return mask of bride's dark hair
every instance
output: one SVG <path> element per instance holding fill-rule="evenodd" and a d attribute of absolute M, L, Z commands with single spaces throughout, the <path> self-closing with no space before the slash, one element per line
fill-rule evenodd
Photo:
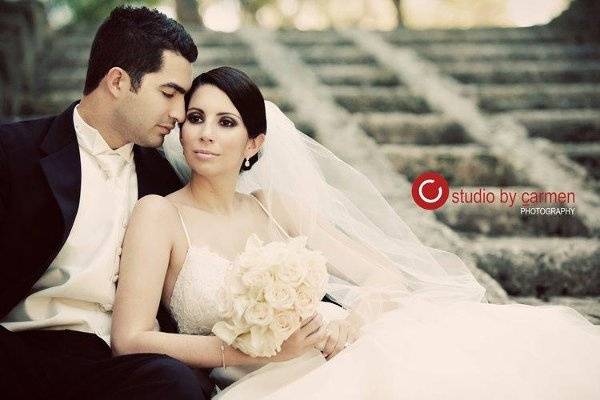
<path fill-rule="evenodd" d="M 262 133 L 266 133 L 267 127 L 265 105 L 263 96 L 256 84 L 243 72 L 237 69 L 227 66 L 223 66 L 208 71 L 201 74 L 194 79 L 191 87 L 185 96 L 185 107 L 187 111 L 191 97 L 200 86 L 207 84 L 214 85 L 225 93 L 232 102 L 240 114 L 247 130 L 249 138 L 255 138 Z M 251 169 L 252 165 L 258 160 L 259 153 L 250 158 L 250 166 L 246 167 L 242 164 L 242 171 Z"/>

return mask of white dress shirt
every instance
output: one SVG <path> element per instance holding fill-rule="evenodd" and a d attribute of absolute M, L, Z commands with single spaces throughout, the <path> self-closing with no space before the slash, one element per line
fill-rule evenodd
<path fill-rule="evenodd" d="M 11 331 L 38 329 L 68 329 L 94 333 L 110 344 L 110 334 L 112 310 L 115 295 L 122 241 L 130 213 L 137 199 L 137 177 L 133 160 L 133 144 L 127 144 L 115 150 L 111 149 L 97 130 L 86 123 L 79 114 L 78 106 L 74 109 L 73 118 L 80 153 L 82 179 L 79 206 L 73 227 L 64 245 L 45 273 L 34 285 L 30 295 L 13 308 L 1 324 Z"/>

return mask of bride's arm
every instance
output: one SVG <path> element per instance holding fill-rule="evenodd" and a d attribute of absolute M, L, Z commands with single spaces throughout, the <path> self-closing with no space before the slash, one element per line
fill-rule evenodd
<path fill-rule="evenodd" d="M 179 226 L 175 208 L 165 199 L 159 196 L 147 196 L 139 201 L 133 211 L 124 240 L 117 291 L 113 311 L 111 345 L 114 356 L 135 353 L 156 353 L 168 355 L 181 361 L 194 368 L 210 368 L 222 366 L 223 356 L 221 349 L 222 341 L 214 336 L 205 336 L 158 332 L 154 330 L 155 317 L 160 303 L 166 275 Z M 289 358 L 305 347 L 308 339 L 288 342 L 286 351 L 270 358 L 253 358 L 229 346 L 224 347 L 225 365 L 239 365 L 262 364 Z M 303 328 L 305 333 L 312 330 L 318 321 Z"/>

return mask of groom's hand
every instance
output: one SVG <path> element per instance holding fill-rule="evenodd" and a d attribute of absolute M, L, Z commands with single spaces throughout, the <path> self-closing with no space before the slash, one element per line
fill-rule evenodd
<path fill-rule="evenodd" d="M 346 320 L 341 319 L 329 322 L 327 326 L 327 340 L 323 348 L 322 352 L 328 361 L 329 360 L 350 344 L 354 342 L 357 337 L 357 333 Z"/>

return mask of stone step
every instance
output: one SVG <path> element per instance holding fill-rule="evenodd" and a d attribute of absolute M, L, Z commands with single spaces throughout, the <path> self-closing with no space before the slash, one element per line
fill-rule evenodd
<path fill-rule="evenodd" d="M 379 143 L 386 144 L 410 144 L 429 145 L 466 143 L 470 141 L 462 125 L 440 114 L 417 114 L 394 112 L 388 113 L 372 112 L 370 113 L 359 113 L 352 115 L 365 131 Z"/>
<path fill-rule="evenodd" d="M 336 101 L 350 112 L 401 112 L 421 114 L 432 112 L 425 101 L 421 97 L 411 94 L 408 90 L 401 88 L 381 88 L 367 87 L 363 88 L 348 86 L 333 86 L 331 90 Z"/>
<path fill-rule="evenodd" d="M 446 43 L 442 45 L 437 44 L 419 46 L 418 51 L 421 56 L 438 63 L 453 62 L 512 61 L 539 60 L 548 61 L 557 60 L 561 61 L 570 60 L 600 60 L 600 46 L 589 44 L 554 44 L 550 43 L 546 44 L 482 44 L 460 43 L 454 44 Z"/>
<path fill-rule="evenodd" d="M 453 77 L 463 83 L 494 83 L 498 84 L 531 83 L 600 83 L 600 62 L 596 61 L 534 61 L 490 62 L 465 62 L 445 63 L 437 65 L 441 71 Z"/>
<path fill-rule="evenodd" d="M 575 109 L 571 110 L 565 110 L 515 111 L 501 115 L 510 115 L 526 127 L 531 137 L 539 137 L 546 138 L 555 142 L 585 142 L 600 141 L 600 110 L 579 110 Z"/>
<path fill-rule="evenodd" d="M 333 65 L 327 64 L 312 67 L 316 74 L 323 83 L 327 85 L 367 86 L 386 87 L 397 86 L 401 84 L 400 80 L 395 73 L 384 68 L 364 65 Z"/>
<path fill-rule="evenodd" d="M 600 241 L 596 238 L 541 238 L 519 237 L 505 237 L 503 238 L 480 238 L 472 240 L 470 249 L 479 267 L 496 279 L 508 294 L 516 296 L 535 296 L 539 297 L 560 295 L 579 296 L 600 295 Z"/>
<path fill-rule="evenodd" d="M 239 48 L 247 48 L 246 43 L 240 39 L 239 35 L 235 33 L 216 32 L 207 30 L 196 30 L 192 29 L 188 30 L 199 50 L 199 58 L 203 52 L 200 50 L 211 47 L 226 47 L 232 50 Z"/>
<path fill-rule="evenodd" d="M 600 142 L 595 143 L 565 143 L 560 145 L 561 149 L 567 156 L 585 167 L 592 178 L 596 180 L 600 180 Z"/>
<path fill-rule="evenodd" d="M 360 64 L 375 65 L 376 62 L 373 56 L 361 50 L 355 46 L 349 45 L 345 45 L 341 46 L 313 46 L 302 49 L 298 49 L 302 59 L 309 64 L 342 64 L 346 65 L 351 64 Z"/>
<path fill-rule="evenodd" d="M 540 190 L 533 187 L 518 186 L 514 187 L 484 187 L 480 186 L 468 187 L 450 187 L 451 196 L 446 204 L 435 212 L 439 219 L 454 230 L 459 231 L 467 236 L 471 234 L 483 234 L 489 236 L 496 236 L 511 235 L 516 232 L 524 236 L 558 236 L 562 237 L 583 236 L 589 236 L 589 231 L 577 215 L 535 215 L 521 214 L 520 210 L 521 206 L 528 206 L 523 202 Z M 544 203 L 544 207 L 576 207 L 576 204 Z M 465 193 L 464 202 L 452 201 L 454 197 L 458 198 L 461 190 Z M 479 193 L 489 200 L 485 203 L 472 195 Z M 515 193 L 514 202 L 506 196 L 506 192 Z M 501 199 L 501 189 L 504 193 L 505 203 Z M 488 197 L 491 192 L 494 197 Z M 524 192 L 527 197 L 523 199 Z"/>
<path fill-rule="evenodd" d="M 281 91 L 278 87 L 264 87 L 266 88 L 261 88 L 261 92 L 265 100 L 268 100 L 276 104 L 283 112 L 287 113 L 292 112 L 293 108 L 292 104 L 289 99 L 287 95 Z"/>
<path fill-rule="evenodd" d="M 534 296 L 521 297 L 519 296 L 511 296 L 510 299 L 518 303 L 536 306 L 545 306 L 549 305 L 564 306 L 572 308 L 576 310 L 592 323 L 596 325 L 600 325 L 600 296 L 573 297 L 569 296 L 552 296 L 546 299 L 540 299 Z"/>
<path fill-rule="evenodd" d="M 529 28 L 484 28 L 462 29 L 436 29 L 416 30 L 400 29 L 387 33 L 381 34 L 390 42 L 397 45 L 416 45 L 438 43 L 458 43 L 462 42 L 471 43 L 509 43 L 507 44 L 518 43 L 562 42 L 570 39 L 559 32 L 542 27 L 533 27 Z"/>
<path fill-rule="evenodd" d="M 333 46 L 347 46 L 355 44 L 352 41 L 341 36 L 337 32 L 329 30 L 330 31 L 281 31 L 277 32 L 277 40 L 284 44 L 293 47 L 299 47 L 320 46 L 324 45 Z"/>
<path fill-rule="evenodd" d="M 596 84 L 521 84 L 519 85 L 484 85 L 477 87 L 476 91 L 479 98 L 479 104 L 485 111 L 494 112 L 521 110 L 564 109 L 600 109 L 600 85 Z"/>
<path fill-rule="evenodd" d="M 473 144 L 424 146 L 387 144 L 381 145 L 381 149 L 399 173 L 404 174 L 411 182 L 424 171 L 435 171 L 443 175 L 451 186 L 497 186 L 501 187 L 527 185 L 524 181 L 515 173 L 509 164 L 488 152 L 484 147 Z"/>

